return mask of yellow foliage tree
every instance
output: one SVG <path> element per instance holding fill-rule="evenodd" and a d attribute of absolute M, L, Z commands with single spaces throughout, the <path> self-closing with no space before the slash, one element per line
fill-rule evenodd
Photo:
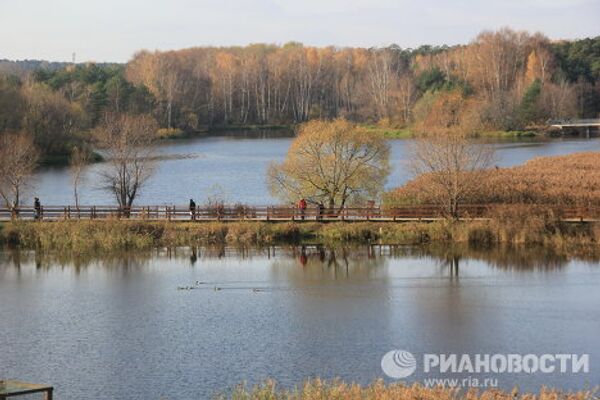
<path fill-rule="evenodd" d="M 331 211 L 342 208 L 349 203 L 356 203 L 368 198 L 373 198 L 381 192 L 390 170 L 389 161 L 389 145 L 382 134 L 378 134 L 344 120 L 340 119 L 330 122 L 318 120 L 309 122 L 301 126 L 298 136 L 290 146 L 286 159 L 281 163 L 274 163 L 269 167 L 268 179 L 273 194 L 285 201 L 295 201 L 303 197 L 309 202 L 327 205 Z"/>

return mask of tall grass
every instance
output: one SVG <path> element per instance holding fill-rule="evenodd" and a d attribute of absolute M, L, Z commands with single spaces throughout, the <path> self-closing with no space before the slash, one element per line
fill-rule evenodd
<path fill-rule="evenodd" d="M 307 222 L 300 223 L 238 222 L 142 222 L 113 220 L 42 222 L 31 222 L 19 221 L 0 224 L 0 244 L 56 251 L 87 252 L 117 251 L 149 248 L 159 246 L 231 245 L 253 246 L 309 243 L 342 244 L 346 243 L 365 244 L 371 243 L 419 245 L 433 243 L 467 243 L 476 245 L 491 246 L 502 244 L 531 244 L 551 246 L 555 248 L 587 247 L 594 251 L 600 251 L 600 224 L 571 224 L 563 223 L 550 213 L 531 213 L 528 207 L 508 207 L 500 210 L 492 220 L 463 222 L 443 221 L 428 223 L 408 223 L 346 222 L 325 223 Z"/>
<path fill-rule="evenodd" d="M 600 152 L 588 152 L 561 156 L 533 158 L 522 165 L 509 168 L 500 168 L 487 171 L 484 178 L 486 183 L 479 187 L 465 199 L 465 203 L 480 204 L 516 204 L 570 206 L 600 206 Z M 385 203 L 389 206 L 412 204 L 428 204 L 435 203 L 431 190 L 423 190 L 434 183 L 430 175 L 424 174 L 417 177 L 403 186 L 390 192 L 385 195 Z"/>
<path fill-rule="evenodd" d="M 474 389 L 461 391 L 455 388 L 445 388 L 441 387 L 429 388 L 416 384 L 409 386 L 399 383 L 386 385 L 381 379 L 367 386 L 363 386 L 353 383 L 345 383 L 339 380 L 327 381 L 317 378 L 305 382 L 302 386 L 291 389 L 279 388 L 274 381 L 268 381 L 250 388 L 243 385 L 238 386 L 230 395 L 223 395 L 216 398 L 222 399 L 243 400 L 365 400 L 520 400 L 589 400 L 598 398 L 595 391 L 564 392 L 554 389 L 542 388 L 538 394 L 520 393 L 516 389 L 512 391 L 504 391 L 497 389 L 491 389 L 479 391 Z"/>

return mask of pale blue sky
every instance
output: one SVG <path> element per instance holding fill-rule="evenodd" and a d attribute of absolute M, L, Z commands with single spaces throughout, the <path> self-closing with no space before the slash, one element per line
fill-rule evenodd
<path fill-rule="evenodd" d="M 259 42 L 282 43 L 293 40 L 312 45 L 379 46 L 395 43 L 403 47 L 413 47 L 423 44 L 448 44 L 467 43 L 482 29 L 496 29 L 504 26 L 543 32 L 552 39 L 577 38 L 600 35 L 600 0 L 360 0 L 256 0 L 252 1 L 234 0 L 209 1 L 205 0 L 101 0 L 0 0 L 0 58 L 25 59 L 70 60 L 72 52 L 77 52 L 77 61 L 126 61 L 139 49 L 172 49 L 209 45 L 242 45 Z"/>

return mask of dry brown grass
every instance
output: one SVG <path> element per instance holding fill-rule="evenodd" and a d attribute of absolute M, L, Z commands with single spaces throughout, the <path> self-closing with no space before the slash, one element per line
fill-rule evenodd
<path fill-rule="evenodd" d="M 444 387 L 429 388 L 416 384 L 409 386 L 400 383 L 387 385 L 381 380 L 376 381 L 370 385 L 364 386 L 353 383 L 345 383 L 339 380 L 327 381 L 318 378 L 305 382 L 302 386 L 290 390 L 279 388 L 274 381 L 268 381 L 249 389 L 242 385 L 236 388 L 231 395 L 217 397 L 221 399 L 244 400 L 365 400 L 589 400 L 598 398 L 595 391 L 564 392 L 554 389 L 541 389 L 538 394 L 520 393 L 516 390 L 510 391 L 505 391 L 494 389 L 479 391 L 473 389 L 464 391 Z"/>
<path fill-rule="evenodd" d="M 75 253 L 79 254 L 165 247 L 225 245 L 240 246 L 256 246 L 306 243 L 343 244 L 366 244 L 371 243 L 417 245 L 436 243 L 466 243 L 474 245 L 495 246 L 501 244 L 537 244 L 551 247 L 563 252 L 569 249 L 580 249 L 595 253 L 600 252 L 600 223 L 581 224 L 565 223 L 542 207 L 512 205 L 497 208 L 493 219 L 478 221 L 439 221 L 430 223 L 416 222 L 405 223 L 373 222 L 298 223 L 294 222 L 279 223 L 257 222 L 202 222 L 102 221 L 90 221 L 30 222 L 23 221 L 0 223 L 0 245 L 18 246 L 24 248 Z"/>
<path fill-rule="evenodd" d="M 600 206 L 600 153 L 594 152 L 589 152 L 562 156 L 535 158 L 520 166 L 510 168 L 494 169 L 487 172 L 484 177 L 486 184 L 481 186 L 465 200 L 465 203 L 478 204 L 491 203 L 578 206 Z M 432 184 L 430 175 L 422 175 L 386 195 L 386 203 L 391 206 L 398 205 L 436 203 L 435 199 L 431 198 L 431 191 L 423 189 Z"/>

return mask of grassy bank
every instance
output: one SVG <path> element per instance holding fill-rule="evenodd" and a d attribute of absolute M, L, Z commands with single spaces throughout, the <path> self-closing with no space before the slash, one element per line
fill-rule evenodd
<path fill-rule="evenodd" d="M 520 220 L 500 219 L 487 221 L 415 223 L 338 222 L 334 223 L 298 222 L 275 223 L 271 222 L 141 222 L 110 220 L 106 221 L 12 222 L 0 224 L 0 244 L 56 251 L 85 252 L 151 248 L 158 246 L 220 245 L 224 244 L 256 246 L 282 244 L 320 243 L 329 244 L 366 244 L 370 243 L 419 245 L 434 243 L 465 243 L 490 247 L 502 244 L 533 244 L 547 246 L 571 252 L 580 249 L 591 252 L 600 251 L 600 224 L 566 224 L 544 216 L 531 216 Z"/>
<path fill-rule="evenodd" d="M 239 400 L 310 400 L 315 399 L 326 400 L 330 399 L 359 400 L 381 400 L 385 399 L 406 400 L 533 400 L 576 400 L 597 399 L 597 391 L 563 392 L 558 390 L 542 388 L 539 393 L 521 393 L 517 390 L 507 391 L 492 389 L 478 391 L 474 389 L 470 390 L 462 390 L 438 387 L 434 388 L 426 388 L 418 384 L 407 386 L 401 383 L 386 385 L 380 380 L 366 386 L 338 381 L 327 382 L 317 378 L 306 382 L 302 386 L 291 389 L 280 389 L 274 382 L 269 381 L 251 388 L 243 386 L 238 387 L 229 395 L 222 395 L 216 398 Z"/>
<path fill-rule="evenodd" d="M 182 139 L 208 135 L 221 132 L 238 131 L 247 131 L 270 130 L 276 131 L 281 130 L 294 130 L 294 125 L 222 125 L 220 126 L 206 127 L 193 132 L 188 132 L 177 129 L 161 129 L 159 133 L 160 137 L 166 139 Z M 385 126 L 366 124 L 365 126 L 370 132 L 381 134 L 390 139 L 409 139 L 419 135 L 409 127 L 403 127 Z M 533 137 L 543 134 L 543 132 L 528 130 L 520 130 L 516 131 L 484 131 L 477 133 L 477 137 L 494 138 L 510 138 Z"/>
<path fill-rule="evenodd" d="M 482 138 L 493 139 L 510 139 L 529 138 L 549 134 L 541 130 L 513 130 L 511 131 L 483 131 L 477 132 L 474 136 Z M 397 127 L 389 127 L 374 125 L 367 125 L 368 129 L 373 132 L 382 133 L 386 138 L 393 139 L 409 139 L 417 136 L 420 134 L 409 127 L 395 128 Z"/>
<path fill-rule="evenodd" d="M 546 134 L 543 132 L 531 130 L 515 130 L 513 131 L 482 131 L 477 134 L 478 137 L 494 139 L 511 139 L 535 137 Z"/>
<path fill-rule="evenodd" d="M 185 139 L 206 136 L 222 132 L 249 131 L 267 131 L 293 130 L 293 125 L 276 125 L 272 124 L 268 125 L 238 125 L 234 124 L 232 125 L 220 125 L 209 127 L 203 127 L 193 131 L 185 131 L 180 129 L 174 128 L 169 129 L 165 128 L 158 131 L 158 136 L 162 139 Z"/>

